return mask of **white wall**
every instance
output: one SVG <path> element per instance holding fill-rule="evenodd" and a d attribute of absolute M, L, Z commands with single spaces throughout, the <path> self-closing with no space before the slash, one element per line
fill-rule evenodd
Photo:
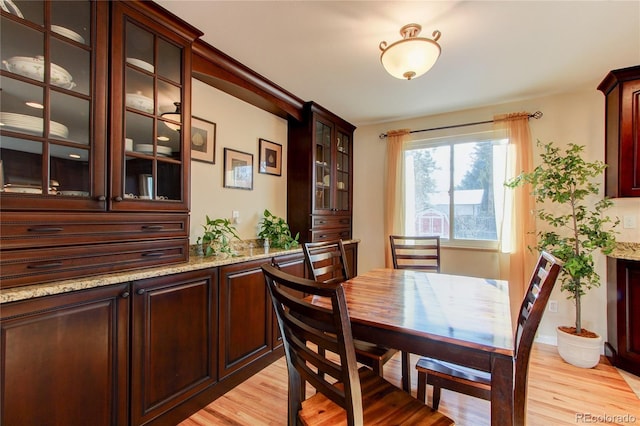
<path fill-rule="evenodd" d="M 599 82 L 594 82 L 591 86 L 581 91 L 470 110 L 400 121 L 378 125 L 364 126 L 357 129 L 354 138 L 354 237 L 361 240 L 359 251 L 359 273 L 384 265 L 384 246 L 389 243 L 383 229 L 383 208 L 385 153 L 385 141 L 378 138 L 379 134 L 392 129 L 408 128 L 415 130 L 471 122 L 489 120 L 496 114 L 525 111 L 529 112 L 542 111 L 544 115 L 540 120 L 530 120 L 533 141 L 554 142 L 560 146 L 572 143 L 586 146 L 587 161 L 604 160 L 604 96 L 595 89 Z M 444 248 L 443 253 L 443 272 L 498 278 L 505 277 L 498 267 L 498 254 L 494 252 Z M 606 337 L 606 257 L 596 253 L 595 259 L 597 269 L 604 285 L 587 293 L 583 300 L 583 326 Z M 559 285 L 550 298 L 559 301 L 558 313 L 546 312 L 539 330 L 539 341 L 555 344 L 555 328 L 559 325 L 573 325 L 574 307 L 559 290 Z M 609 215 L 640 214 L 640 199 L 616 200 L 616 207 L 610 211 Z M 618 241 L 640 241 L 639 230 L 619 229 Z M 444 131 L 412 134 L 413 139 L 441 136 Z M 446 132 L 473 132 L 490 128 L 485 125 L 459 129 Z M 538 153 L 536 149 L 535 156 L 537 162 Z"/>
<path fill-rule="evenodd" d="M 241 221 L 236 226 L 240 237 L 244 239 L 256 238 L 258 222 L 265 208 L 277 215 L 286 218 L 286 179 L 287 121 L 218 90 L 198 80 L 193 79 L 193 88 L 192 115 L 216 123 L 216 137 L 215 164 L 192 161 L 191 176 L 190 244 L 194 244 L 198 236 L 202 235 L 202 226 L 205 222 L 205 214 L 212 218 L 231 218 L 232 209 L 239 211 Z M 248 153 L 253 154 L 253 191 L 246 190 L 223 188 L 223 165 L 224 159 L 223 148 L 229 148 Z M 282 176 L 277 176 L 258 173 L 259 151 L 259 138 L 283 145 L 282 166 Z"/>

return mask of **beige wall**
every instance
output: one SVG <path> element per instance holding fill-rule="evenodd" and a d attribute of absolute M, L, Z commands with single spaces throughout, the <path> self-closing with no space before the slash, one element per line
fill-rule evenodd
<path fill-rule="evenodd" d="M 383 206 L 385 142 L 377 137 L 388 130 L 401 128 L 422 129 L 491 119 L 494 114 L 523 111 L 534 112 L 540 109 L 544 114 L 543 119 L 530 121 L 533 141 L 554 142 L 560 146 L 570 142 L 586 146 L 588 160 L 604 159 L 604 96 L 595 89 L 599 81 L 581 91 L 482 108 L 357 128 L 354 139 L 355 158 L 354 173 L 354 237 L 361 240 L 359 251 L 359 273 L 384 265 L 384 246 L 389 243 L 383 231 Z M 486 251 L 443 248 L 443 272 L 498 278 L 506 276 L 499 269 L 498 252 Z M 590 292 L 583 300 L 583 325 L 606 337 L 606 257 L 596 254 L 596 268 L 602 278 L 603 286 Z M 567 300 L 557 287 L 550 298 L 559 302 L 558 313 L 546 312 L 539 330 L 539 341 L 555 344 L 555 329 L 557 325 L 573 324 L 574 309 L 572 302 Z M 640 199 L 616 200 L 616 207 L 610 211 L 610 215 L 640 214 Z M 620 229 L 619 241 L 640 241 L 640 230 Z M 462 128 L 448 132 L 473 132 L 489 129 L 487 125 Z M 444 131 L 412 134 L 413 139 L 441 136 Z"/>
<path fill-rule="evenodd" d="M 217 123 L 215 164 L 192 161 L 191 184 L 190 244 L 194 244 L 198 236 L 202 234 L 202 225 L 205 221 L 205 214 L 212 218 L 231 218 L 232 209 L 239 211 L 241 221 L 236 226 L 241 238 L 246 239 L 256 238 L 258 222 L 265 208 L 279 216 L 286 217 L 286 166 L 287 124 L 286 120 L 264 111 L 201 82 L 193 79 L 192 115 Z M 253 154 L 253 191 L 223 188 L 223 151 L 224 147 Z M 283 159 L 282 176 L 267 175 L 258 173 L 259 148 L 259 137 L 283 145 Z"/>

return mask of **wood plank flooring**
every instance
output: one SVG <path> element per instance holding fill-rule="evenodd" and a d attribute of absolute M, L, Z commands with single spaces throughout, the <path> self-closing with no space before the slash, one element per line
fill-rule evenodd
<path fill-rule="evenodd" d="M 528 426 L 571 425 L 581 424 L 600 425 L 640 425 L 640 400 L 621 376 L 605 359 L 594 369 L 580 369 L 565 363 L 560 359 L 554 346 L 534 344 L 530 368 L 527 418 Z M 180 426 L 234 425 L 268 426 L 286 425 L 287 397 L 287 371 L 284 357 L 274 363 L 181 423 Z M 452 418 L 461 426 L 480 426 L 489 425 L 490 402 L 443 390 L 440 406 L 440 411 Z M 400 362 L 398 354 L 385 365 L 385 378 L 400 387 Z M 412 392 L 415 397 L 416 383 L 416 373 L 412 370 Z"/>

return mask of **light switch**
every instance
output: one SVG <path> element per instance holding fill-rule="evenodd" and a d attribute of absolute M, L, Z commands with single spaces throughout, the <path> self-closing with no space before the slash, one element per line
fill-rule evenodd
<path fill-rule="evenodd" d="M 633 215 L 624 215 L 623 218 L 623 228 L 628 229 L 635 229 L 637 225 L 636 220 L 637 216 Z"/>

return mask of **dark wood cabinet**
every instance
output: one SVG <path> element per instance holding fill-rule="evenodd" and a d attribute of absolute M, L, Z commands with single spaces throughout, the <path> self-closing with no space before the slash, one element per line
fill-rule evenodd
<path fill-rule="evenodd" d="M 217 309 L 218 305 L 217 272 L 216 268 L 132 282 L 132 319 L 131 398 L 131 425 L 147 424 L 213 384 L 217 381 Z"/>
<path fill-rule="evenodd" d="M 606 162 L 608 166 L 606 173 L 606 195 L 613 198 L 624 197 L 640 197 L 640 66 L 610 71 L 597 88 L 606 96 L 605 126 L 606 130 Z"/>
<path fill-rule="evenodd" d="M 2 144 L 0 151 L 0 208 L 3 214 L 0 268 L 3 288 L 101 273 L 183 262 L 188 259 L 189 164 L 191 151 L 185 141 L 190 138 L 191 45 L 202 33 L 152 2 L 138 1 L 86 1 L 74 2 L 73 7 L 62 1 L 17 1 L 11 11 L 1 10 L 2 32 L 0 55 L 6 66 L 0 72 L 3 99 L 0 113 Z M 128 231 L 117 227 L 129 223 Z M 176 111 L 179 104 L 182 113 L 170 115 Z M 15 247 L 15 241 L 22 241 L 22 247 Z"/>
<path fill-rule="evenodd" d="M 302 120 L 290 118 L 288 124 L 289 137 L 288 152 L 288 211 L 287 220 L 294 234 L 299 232 L 301 242 L 341 239 L 348 239 L 352 238 L 353 133 L 356 127 L 313 102 L 305 104 Z"/>
<path fill-rule="evenodd" d="M 128 405 L 129 296 L 128 283 L 61 295 L 34 299 L 2 305 L 0 325 L 2 331 L 1 358 L 1 423 L 5 425 L 43 425 L 47 424 L 70 425 L 127 425 Z"/>
<path fill-rule="evenodd" d="M 612 363 L 617 367 L 628 371 L 636 375 L 640 375 L 640 261 L 607 258 L 607 286 L 608 301 L 607 306 L 608 340 L 606 344 Z"/>

